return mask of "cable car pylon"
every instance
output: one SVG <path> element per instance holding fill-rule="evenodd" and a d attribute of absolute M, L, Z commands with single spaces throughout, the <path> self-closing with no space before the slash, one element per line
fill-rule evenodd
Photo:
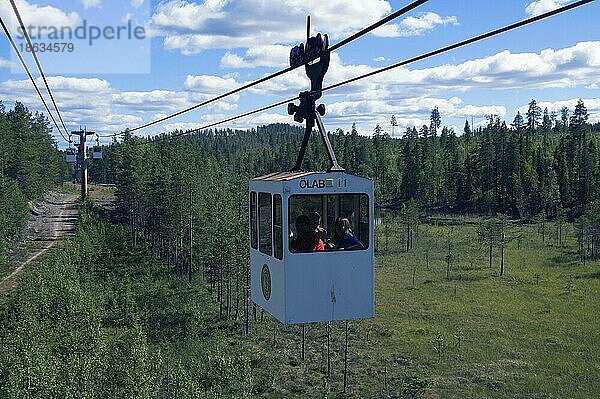
<path fill-rule="evenodd" d="M 86 146 L 87 136 L 94 135 L 96 132 L 90 132 L 80 128 L 80 131 L 72 131 L 71 134 L 79 136 L 79 143 L 78 147 L 79 151 L 80 173 L 81 181 L 81 197 L 82 201 L 86 199 L 88 192 L 88 169 L 87 154 L 87 150 Z"/>

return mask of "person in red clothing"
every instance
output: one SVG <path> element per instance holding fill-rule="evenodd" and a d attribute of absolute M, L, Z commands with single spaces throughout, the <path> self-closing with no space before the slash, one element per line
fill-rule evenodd
<path fill-rule="evenodd" d="M 308 214 L 310 226 L 309 224 L 310 229 L 315 231 L 318 236 L 322 241 L 326 250 L 333 249 L 335 245 L 331 240 L 327 238 L 327 232 L 321 225 L 321 218 L 318 212 L 315 211 Z"/>
<path fill-rule="evenodd" d="M 320 238 L 315 230 L 310 228 L 310 221 L 307 215 L 301 215 L 297 217 L 295 224 L 296 228 L 297 236 L 294 240 L 291 245 L 292 250 L 296 252 L 301 252 L 324 251 L 324 246 L 323 242 Z"/>

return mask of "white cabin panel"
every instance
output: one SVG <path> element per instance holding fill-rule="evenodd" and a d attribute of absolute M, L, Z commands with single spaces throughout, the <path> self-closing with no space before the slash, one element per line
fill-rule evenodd
<path fill-rule="evenodd" d="M 250 254 L 251 262 L 251 297 L 252 301 L 280 321 L 285 320 L 285 288 L 284 267 L 283 262 L 252 249 Z M 268 287 L 264 287 L 265 283 L 263 273 L 265 266 L 267 267 L 269 275 Z"/>
<path fill-rule="evenodd" d="M 286 324 L 292 324 L 369 318 L 374 316 L 374 299 L 373 270 L 371 266 L 369 250 L 359 251 L 307 253 L 290 253 L 286 263 Z"/>

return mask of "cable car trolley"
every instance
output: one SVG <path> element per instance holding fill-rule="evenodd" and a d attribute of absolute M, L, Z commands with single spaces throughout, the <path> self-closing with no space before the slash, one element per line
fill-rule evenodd
<path fill-rule="evenodd" d="M 96 145 L 93 147 L 92 156 L 93 159 L 102 159 L 102 148 L 99 143 L 99 137 L 100 136 L 96 135 Z"/>
<path fill-rule="evenodd" d="M 300 94 L 300 105 L 288 104 L 288 113 L 293 114 L 295 122 L 306 122 L 306 130 L 295 166 L 291 171 L 274 173 L 252 179 L 249 184 L 249 195 L 251 286 L 251 300 L 284 324 L 292 324 L 368 318 L 374 316 L 374 207 L 373 203 L 374 187 L 373 180 L 348 174 L 338 163 L 321 119 L 325 112 L 324 105 L 315 106 L 316 100 L 321 97 L 323 79 L 329 64 L 328 37 L 320 35 L 309 37 L 305 46 L 297 46 L 291 51 L 290 64 L 294 66 L 305 64 L 306 73 L 311 81 L 311 90 Z M 312 129 L 316 124 L 332 165 L 327 172 L 308 172 L 300 169 Z"/>
<path fill-rule="evenodd" d="M 102 151 L 100 146 L 94 146 L 92 155 L 93 159 L 102 159 Z"/>
<path fill-rule="evenodd" d="M 75 164 L 77 161 L 77 156 L 75 152 L 72 148 L 68 148 L 66 151 L 66 156 L 65 154 L 66 159 L 66 163 L 67 162 L 71 164 Z"/>

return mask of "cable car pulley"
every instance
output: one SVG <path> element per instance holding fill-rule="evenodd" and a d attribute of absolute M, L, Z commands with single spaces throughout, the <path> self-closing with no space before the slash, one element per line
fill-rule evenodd
<path fill-rule="evenodd" d="M 310 135 L 316 123 L 327 152 L 331 165 L 328 171 L 345 171 L 338 162 L 324 126 L 321 117 L 325 115 L 326 110 L 324 104 L 316 105 L 316 101 L 322 96 L 323 80 L 329 66 L 330 60 L 329 39 L 327 34 L 322 35 L 318 33 L 315 37 L 310 37 L 310 15 L 307 19 L 307 42 L 294 47 L 290 53 L 290 66 L 295 67 L 304 64 L 306 73 L 311 82 L 311 90 L 299 93 L 300 104 L 288 103 L 288 114 L 293 115 L 295 121 L 301 123 L 305 121 L 306 129 L 297 160 L 291 171 L 300 171 Z"/>

